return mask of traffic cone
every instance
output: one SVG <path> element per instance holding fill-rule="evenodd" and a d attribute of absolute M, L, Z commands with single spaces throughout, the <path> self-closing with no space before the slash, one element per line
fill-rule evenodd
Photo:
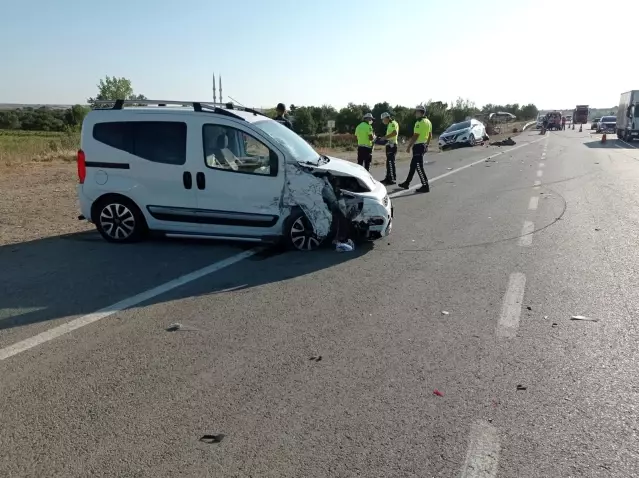
<path fill-rule="evenodd" d="M 606 133 L 604 132 L 602 136 L 601 143 L 606 143 L 607 139 L 606 137 Z"/>

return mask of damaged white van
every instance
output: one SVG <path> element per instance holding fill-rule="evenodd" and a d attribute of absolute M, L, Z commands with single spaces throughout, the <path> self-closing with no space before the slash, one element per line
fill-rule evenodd
<path fill-rule="evenodd" d="M 150 232 L 158 232 L 170 237 L 204 238 L 269 243 L 282 241 L 295 250 L 314 250 L 334 234 L 334 215 L 324 198 L 327 186 L 337 192 L 340 208 L 351 226 L 350 237 L 371 240 L 386 236 L 391 232 L 393 209 L 385 187 L 360 166 L 340 159 L 320 155 L 305 141 L 286 127 L 256 111 L 228 104 L 218 105 L 202 102 L 155 101 L 145 100 L 147 107 L 134 106 L 132 101 L 116 100 L 108 108 L 95 109 L 86 116 L 82 126 L 81 145 L 77 158 L 79 184 L 77 190 L 81 211 L 79 219 L 93 222 L 105 240 L 116 243 L 134 242 L 143 238 Z"/>

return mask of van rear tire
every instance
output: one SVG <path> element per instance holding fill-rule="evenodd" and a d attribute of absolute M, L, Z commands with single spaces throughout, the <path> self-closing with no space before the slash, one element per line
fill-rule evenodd
<path fill-rule="evenodd" d="M 148 231 L 147 225 L 144 217 L 140 210 L 134 202 L 125 197 L 117 195 L 110 195 L 101 199 L 93 206 L 92 217 L 98 231 L 107 242 L 114 243 L 131 243 L 138 242 L 144 238 Z"/>

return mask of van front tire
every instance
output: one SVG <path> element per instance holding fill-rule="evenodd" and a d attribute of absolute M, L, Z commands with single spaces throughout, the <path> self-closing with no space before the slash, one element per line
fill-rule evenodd
<path fill-rule="evenodd" d="M 147 232 L 147 227 L 145 219 L 140 210 L 134 202 L 122 196 L 116 195 L 110 195 L 99 200 L 95 205 L 93 209 L 92 218 L 98 231 L 105 240 L 112 243 L 132 243 L 137 242 L 144 238 Z"/>
<path fill-rule="evenodd" d="M 326 240 L 326 238 L 320 239 L 316 236 L 311 223 L 302 210 L 296 208 L 287 219 L 284 225 L 283 233 L 284 237 L 284 243 L 288 249 L 300 251 L 312 251 L 318 249 Z"/>

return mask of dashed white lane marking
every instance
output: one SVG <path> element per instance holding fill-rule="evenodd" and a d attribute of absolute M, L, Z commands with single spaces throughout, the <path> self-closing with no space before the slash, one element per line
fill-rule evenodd
<path fill-rule="evenodd" d="M 537 177 L 541 177 L 543 176 L 543 172 L 542 170 L 538 170 L 537 173 Z"/>
<path fill-rule="evenodd" d="M 519 240 L 519 245 L 523 247 L 531 247 L 532 243 L 534 228 L 534 223 L 529 221 L 525 221 L 522 228 L 521 234 Z"/>
<path fill-rule="evenodd" d="M 461 478 L 493 478 L 497 476 L 499 455 L 500 448 L 497 428 L 493 426 L 484 420 L 480 420 L 472 425 L 470 433 L 469 443 L 465 460 L 461 473 Z"/>
<path fill-rule="evenodd" d="M 539 165 L 540 169 L 541 168 L 545 167 L 545 163 L 541 162 Z"/>
<path fill-rule="evenodd" d="M 534 187 L 539 187 L 541 185 L 541 181 L 540 180 L 536 180 L 534 183 Z"/>
<path fill-rule="evenodd" d="M 456 169 L 440 175 L 433 178 L 429 178 L 429 183 L 431 183 L 444 178 L 451 175 L 485 161 L 496 157 L 513 151 L 536 143 L 546 138 L 541 138 L 528 143 L 522 144 L 514 147 L 494 154 L 479 160 L 460 167 Z M 414 189 L 421 187 L 420 182 L 406 190 L 398 191 L 389 194 L 390 199 L 407 193 Z"/>
<path fill-rule="evenodd" d="M 498 337 L 512 338 L 516 336 L 519 324 L 524 294 L 525 290 L 526 276 L 522 273 L 511 273 L 506 292 L 503 300 L 501 313 L 496 331 Z"/>
<path fill-rule="evenodd" d="M 137 305 L 150 299 L 225 268 L 243 260 L 257 253 L 261 249 L 255 248 L 235 255 L 165 283 L 149 290 L 123 300 L 91 314 L 85 315 L 53 328 L 0 350 L 0 361 L 1 361 L 85 326 Z"/>
<path fill-rule="evenodd" d="M 530 199 L 528 209 L 531 210 L 536 210 L 538 206 L 539 200 L 539 196 L 532 196 Z"/>

